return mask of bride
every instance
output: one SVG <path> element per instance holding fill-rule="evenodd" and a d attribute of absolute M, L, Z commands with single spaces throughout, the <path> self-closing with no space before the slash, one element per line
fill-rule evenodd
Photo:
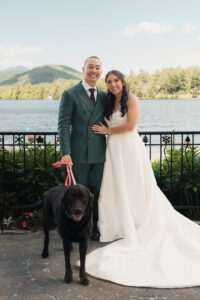
<path fill-rule="evenodd" d="M 92 276 L 129 286 L 155 287 L 159 288 L 200 286 L 200 227 L 176 211 L 157 185 L 146 149 L 137 132 L 137 125 L 139 114 L 139 100 L 134 96 L 128 95 L 126 84 L 124 77 L 119 71 L 114 70 L 107 73 L 105 78 L 108 90 L 108 105 L 105 118 L 108 128 L 102 124 L 92 126 L 96 134 L 108 134 L 107 142 L 106 159 L 99 200 L 99 229 L 101 234 L 100 242 L 113 242 L 88 254 L 86 261 L 86 270 Z"/>

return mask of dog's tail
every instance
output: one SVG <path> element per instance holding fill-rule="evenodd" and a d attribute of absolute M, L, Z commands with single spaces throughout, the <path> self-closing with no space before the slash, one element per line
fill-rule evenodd
<path fill-rule="evenodd" d="M 37 211 L 39 209 L 43 207 L 43 201 L 38 201 L 37 203 L 28 205 L 15 206 L 14 211 L 15 209 L 15 213 L 26 212 L 30 212 Z"/>

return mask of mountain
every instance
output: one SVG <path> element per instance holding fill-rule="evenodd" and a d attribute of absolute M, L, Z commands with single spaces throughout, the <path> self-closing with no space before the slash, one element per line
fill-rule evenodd
<path fill-rule="evenodd" d="M 45 65 L 43 66 L 37 67 L 31 70 L 26 71 L 15 75 L 8 79 L 0 82 L 0 86 L 7 85 L 12 85 L 19 84 L 24 85 L 29 83 L 33 85 L 35 84 L 44 83 L 52 83 L 57 80 L 63 81 L 70 80 L 80 80 L 82 77 L 82 73 L 70 67 L 62 65 Z"/>
<path fill-rule="evenodd" d="M 29 69 L 23 66 L 18 66 L 10 68 L 0 71 L 0 82 L 6 81 L 9 80 L 15 76 L 20 74 L 24 72 L 29 70 Z"/>
<path fill-rule="evenodd" d="M 3 72 L 8 71 L 17 71 L 24 72 L 29 70 L 29 68 L 19 65 L 20 66 L 16 66 L 8 68 L 5 70 L 3 70 Z"/>

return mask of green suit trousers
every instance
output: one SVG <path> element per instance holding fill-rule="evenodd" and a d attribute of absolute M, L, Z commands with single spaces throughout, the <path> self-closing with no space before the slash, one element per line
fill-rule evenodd
<path fill-rule="evenodd" d="M 74 163 L 72 168 L 75 178 L 77 182 L 78 183 L 88 187 L 90 191 L 94 194 L 95 197 L 93 205 L 93 229 L 95 230 L 97 229 L 98 213 L 98 200 L 101 183 L 103 172 L 104 163 L 99 163 L 91 164 L 85 163 L 87 164 L 79 163 Z"/>

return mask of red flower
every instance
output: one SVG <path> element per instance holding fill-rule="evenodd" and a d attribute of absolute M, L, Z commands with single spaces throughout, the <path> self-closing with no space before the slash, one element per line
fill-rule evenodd
<path fill-rule="evenodd" d="M 34 215 L 31 211 L 29 214 L 30 217 L 33 217 Z"/>
<path fill-rule="evenodd" d="M 25 221 L 22 222 L 22 227 L 25 228 L 26 228 L 27 224 L 27 222 Z"/>

